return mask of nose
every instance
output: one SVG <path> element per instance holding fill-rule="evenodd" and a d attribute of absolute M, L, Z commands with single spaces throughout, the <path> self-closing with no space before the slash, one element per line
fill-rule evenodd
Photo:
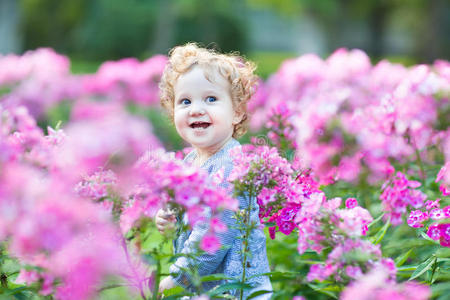
<path fill-rule="evenodd" d="M 193 103 L 191 105 L 189 113 L 191 116 L 195 116 L 204 115 L 205 113 L 206 112 L 204 107 L 202 101 L 193 101 Z"/>

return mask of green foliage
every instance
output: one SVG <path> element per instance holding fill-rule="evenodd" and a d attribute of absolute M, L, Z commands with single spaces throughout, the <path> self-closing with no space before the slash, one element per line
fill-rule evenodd
<path fill-rule="evenodd" d="M 271 52 L 253 52 L 248 55 L 249 59 L 257 64 L 257 71 L 256 69 L 257 74 L 264 79 L 266 79 L 277 70 L 278 70 L 282 62 L 289 58 L 293 58 L 297 56 L 295 53 Z"/>
<path fill-rule="evenodd" d="M 80 24 L 84 17 L 90 1 L 88 0 L 80 0 L 76 1 L 68 0 L 20 0 L 20 4 L 22 13 L 21 24 L 23 29 L 25 48 L 32 49 L 45 46 L 54 48 L 59 51 L 66 52 L 74 47 L 75 43 L 73 38 L 77 27 Z"/>
<path fill-rule="evenodd" d="M 152 1 L 116 0 L 96 0 L 90 2 L 86 15 L 77 32 L 74 40 L 76 51 L 91 59 L 105 58 L 110 59 L 117 59 L 122 57 L 137 56 L 141 55 L 149 46 L 152 38 L 155 17 L 155 13 Z"/>
<path fill-rule="evenodd" d="M 196 7 L 195 14 L 180 14 L 176 20 L 175 45 L 183 44 L 188 42 L 195 41 L 207 47 L 217 48 L 221 52 L 230 52 L 232 51 L 247 52 L 247 37 L 244 30 L 245 26 L 243 21 L 229 10 L 220 9 L 213 2 L 203 0 L 201 1 L 195 1 Z"/>

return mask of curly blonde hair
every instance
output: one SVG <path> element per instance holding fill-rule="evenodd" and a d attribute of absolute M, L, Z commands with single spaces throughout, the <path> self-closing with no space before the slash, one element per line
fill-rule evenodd
<path fill-rule="evenodd" d="M 169 61 L 165 68 L 159 85 L 161 105 L 168 113 L 173 122 L 174 116 L 174 85 L 179 77 L 190 70 L 195 66 L 200 66 L 205 73 L 205 77 L 210 81 L 214 78 L 214 74 L 219 74 L 225 78 L 230 84 L 231 88 L 230 93 L 233 104 L 233 108 L 242 115 L 242 121 L 234 126 L 233 137 L 236 138 L 240 137 L 246 133 L 248 126 L 248 122 L 247 103 L 255 91 L 258 78 L 254 73 L 256 67 L 254 63 L 245 60 L 240 56 L 236 54 L 221 54 L 213 50 L 202 48 L 193 43 L 187 43 L 186 45 L 174 47 L 169 53 Z"/>

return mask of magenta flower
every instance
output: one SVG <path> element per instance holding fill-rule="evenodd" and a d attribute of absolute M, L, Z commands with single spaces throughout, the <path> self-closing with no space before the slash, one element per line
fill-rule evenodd
<path fill-rule="evenodd" d="M 445 207 L 444 206 L 443 211 L 444 215 L 446 218 L 450 218 L 450 205 Z"/>
<path fill-rule="evenodd" d="M 221 246 L 220 242 L 216 236 L 210 234 L 206 234 L 202 239 L 199 245 L 202 250 L 210 254 L 214 254 Z"/>
<path fill-rule="evenodd" d="M 286 235 L 288 235 L 293 231 L 296 226 L 295 223 L 288 221 L 283 221 L 279 219 L 277 219 L 277 224 L 280 232 L 281 232 Z"/>
<path fill-rule="evenodd" d="M 439 208 L 435 208 L 431 210 L 429 214 L 430 218 L 434 220 L 440 220 L 445 218 L 445 216 L 443 210 Z"/>
<path fill-rule="evenodd" d="M 441 246 L 448 247 L 450 247 L 450 223 L 445 223 L 447 224 L 439 224 L 438 227 L 440 231 L 440 242 Z"/>
<path fill-rule="evenodd" d="M 423 223 L 424 221 L 428 220 L 429 216 L 427 212 L 423 212 L 419 210 L 415 210 L 411 212 L 407 220 L 407 224 L 411 227 L 415 228 L 419 228 L 424 226 Z"/>
<path fill-rule="evenodd" d="M 440 206 L 439 201 L 440 203 L 440 199 L 439 198 L 434 201 L 430 200 L 426 201 L 425 206 L 426 209 L 429 210 L 433 208 L 439 208 Z"/>
<path fill-rule="evenodd" d="M 390 217 L 393 225 L 398 225 L 402 223 L 402 217 L 409 207 L 418 208 L 422 207 L 427 196 L 419 190 L 415 190 L 415 188 L 419 187 L 420 183 L 416 181 L 409 181 L 403 173 L 397 171 L 396 177 L 391 181 L 386 182 L 382 187 L 383 191 L 379 198 L 382 200 L 383 209 L 386 213 L 385 218 Z"/>
<path fill-rule="evenodd" d="M 441 229 L 439 228 L 439 224 L 435 223 L 431 225 L 430 225 L 427 231 L 427 235 L 432 239 L 435 240 L 439 240 L 441 235 Z"/>
<path fill-rule="evenodd" d="M 355 207 L 358 206 L 358 202 L 357 202 L 356 198 L 347 198 L 345 202 L 346 208 L 350 209 Z"/>
<path fill-rule="evenodd" d="M 265 206 L 270 202 L 276 201 L 275 200 L 276 190 L 272 189 L 267 189 L 269 188 L 264 187 L 258 195 L 257 197 L 258 203 L 259 203 L 263 206 Z"/>

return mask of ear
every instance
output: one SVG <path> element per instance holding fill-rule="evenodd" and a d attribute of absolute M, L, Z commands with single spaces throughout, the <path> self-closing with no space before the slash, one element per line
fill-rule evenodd
<path fill-rule="evenodd" d="M 239 124 L 246 116 L 244 112 L 243 112 L 239 109 L 238 109 L 234 111 L 234 115 L 232 124 L 235 125 Z"/>

